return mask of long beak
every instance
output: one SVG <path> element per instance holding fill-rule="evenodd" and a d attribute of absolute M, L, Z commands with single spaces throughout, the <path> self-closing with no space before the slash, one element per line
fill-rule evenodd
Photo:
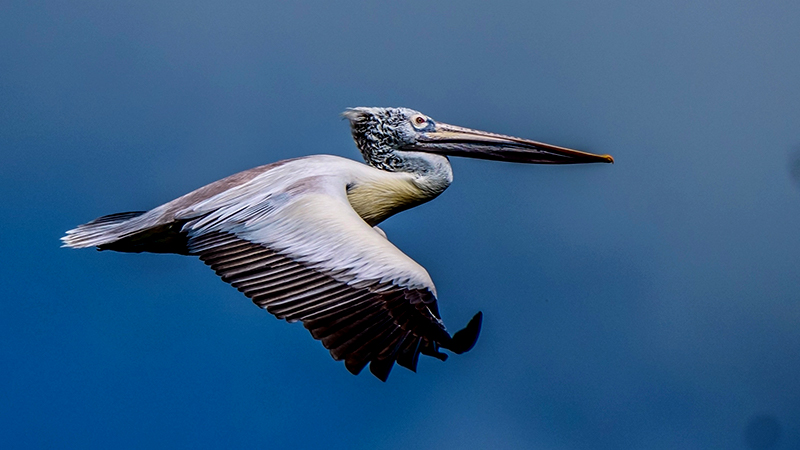
<path fill-rule="evenodd" d="M 475 130 L 436 122 L 433 130 L 420 132 L 415 143 L 401 148 L 405 150 L 427 152 L 451 156 L 455 156 L 523 163 L 554 164 L 603 163 L 614 163 L 614 158 L 609 155 L 600 155 L 509 136 Z"/>

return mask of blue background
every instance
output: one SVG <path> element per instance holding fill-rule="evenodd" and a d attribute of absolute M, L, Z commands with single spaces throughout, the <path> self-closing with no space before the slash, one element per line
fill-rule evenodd
<path fill-rule="evenodd" d="M 394 448 L 694 449 L 800 448 L 800 155 L 800 3 L 787 1 L 499 2 L 272 2 L 150 1 L 3 2 L 0 6 L 0 365 L 0 444 L 6 448 Z M 484 331 L 474 351 L 442 362 L 424 357 L 416 374 L 396 367 L 386 384 L 366 374 L 354 377 L 299 325 L 277 321 L 224 283 L 195 258 L 60 249 L 62 232 L 105 213 L 149 209 L 214 180 L 257 165 L 308 154 L 327 153 L 359 159 L 341 110 L 361 106 L 411 106 L 443 122 L 514 135 L 615 156 L 616 165 L 532 166 L 453 158 L 455 182 L 440 198 L 386 221 L 383 226 L 392 241 L 428 269 L 438 287 L 442 314 L 452 330 L 462 327 L 477 310 L 485 311 Z"/>

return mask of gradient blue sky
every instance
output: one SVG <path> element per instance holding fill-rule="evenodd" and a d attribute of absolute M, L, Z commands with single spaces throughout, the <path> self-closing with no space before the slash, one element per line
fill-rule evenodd
<path fill-rule="evenodd" d="M 787 1 L 522 2 L 232 2 L 158 1 L 130 3 L 98 1 L 4 2 L 0 8 L 0 280 L 0 443 L 5 448 L 278 448 L 710 449 L 768 448 L 763 423 L 778 425 L 776 449 L 800 448 L 800 192 L 792 175 L 800 149 L 800 3 Z M 451 328 L 461 327 L 478 310 L 485 311 L 484 331 L 474 351 L 442 362 L 425 357 L 417 375 L 396 367 L 387 384 L 367 375 L 354 377 L 299 325 L 277 321 L 224 283 L 196 259 L 169 255 L 136 255 L 60 249 L 58 239 L 68 228 L 111 212 L 148 209 L 234 172 L 285 158 L 324 152 L 359 159 L 340 111 L 360 105 L 413 107 L 441 121 L 614 155 L 616 165 L 549 167 L 454 159 L 455 183 L 439 199 L 393 218 L 382 225 L 392 241 L 427 268 L 438 286 L 442 315 Z"/>

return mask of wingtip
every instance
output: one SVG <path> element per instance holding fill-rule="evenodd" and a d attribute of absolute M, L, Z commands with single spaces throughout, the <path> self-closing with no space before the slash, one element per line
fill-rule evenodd
<path fill-rule="evenodd" d="M 454 334 L 447 348 L 455 353 L 460 354 L 464 353 L 472 349 L 476 343 L 480 334 L 482 323 L 483 313 L 480 311 L 473 316 L 466 327 Z"/>

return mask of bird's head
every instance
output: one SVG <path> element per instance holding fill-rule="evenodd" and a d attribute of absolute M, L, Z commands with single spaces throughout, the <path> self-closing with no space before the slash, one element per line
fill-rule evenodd
<path fill-rule="evenodd" d="M 417 152 L 524 163 L 557 164 L 592 163 L 597 162 L 614 163 L 611 155 L 599 155 L 509 136 L 475 130 L 438 122 L 419 112 L 408 108 L 358 107 L 349 109 L 342 114 L 350 121 L 353 138 L 367 163 L 382 170 L 401 171 L 407 152 Z"/>
<path fill-rule="evenodd" d="M 417 136 L 419 132 L 415 125 L 420 126 L 423 116 L 420 112 L 405 108 L 367 107 L 349 108 L 342 115 L 350 121 L 352 135 L 366 162 L 373 166 L 384 170 L 399 171 L 402 164 L 402 155 L 397 152 L 417 141 Z"/>

